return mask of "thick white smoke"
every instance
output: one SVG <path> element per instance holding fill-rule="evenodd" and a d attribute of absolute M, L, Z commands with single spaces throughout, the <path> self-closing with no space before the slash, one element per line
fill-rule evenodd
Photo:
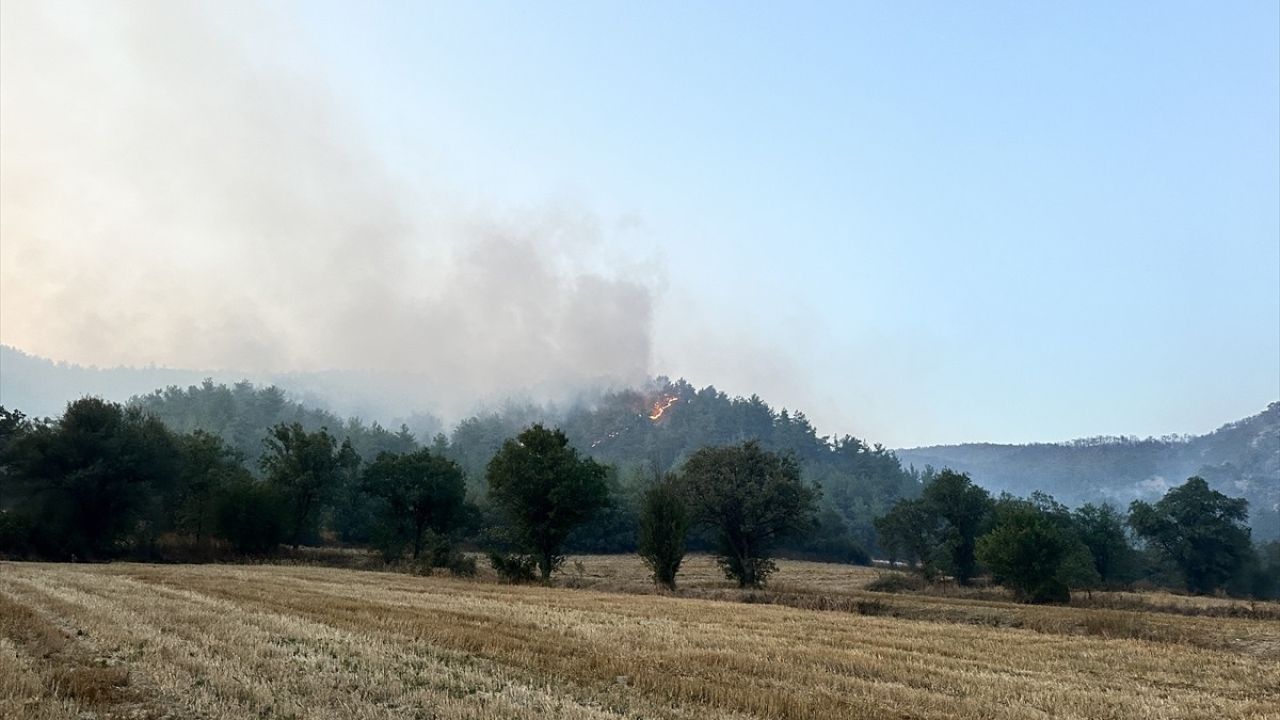
<path fill-rule="evenodd" d="M 610 263 L 610 232 L 588 213 L 555 210 L 510 215 L 463 210 L 446 194 L 398 182 L 364 140 L 350 113 L 288 52 L 264 53 L 275 32 L 287 48 L 281 19 L 219 6 L 219 18 L 206 17 L 193 7 L 169 3 L 4 3 L 0 30 L 0 340 L 28 351 L 71 362 L 225 369 L 259 373 L 358 368 L 407 378 L 406 398 L 447 414 L 463 411 L 474 399 L 521 393 L 544 397 L 590 385 L 642 382 L 650 370 L 653 284 Z M 256 45 L 230 27 L 252 28 Z"/>

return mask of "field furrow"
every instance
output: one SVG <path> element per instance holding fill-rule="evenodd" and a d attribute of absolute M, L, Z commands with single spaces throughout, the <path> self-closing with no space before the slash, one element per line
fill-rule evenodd
<path fill-rule="evenodd" d="M 1231 646 L 1232 634 L 1264 639 L 1276 629 L 1269 621 L 1161 615 L 1154 620 L 1171 629 L 1165 640 L 1107 637 L 1076 632 L 1075 616 L 1112 611 L 974 604 L 995 612 L 1044 614 L 1040 629 L 809 610 L 776 605 L 559 588 L 499 586 L 491 583 L 309 567 L 2 564 L 0 568 L 0 602 L 74 647 L 61 654 L 128 674 L 118 693 L 88 700 L 47 685 L 61 661 L 43 650 L 40 636 L 10 626 L 0 644 L 1 710 L 41 711 L 31 717 L 74 717 L 77 710 L 161 717 L 391 718 L 854 718 L 1280 718 L 1280 661 Z M 1221 634 L 1180 643 L 1179 636 Z"/>

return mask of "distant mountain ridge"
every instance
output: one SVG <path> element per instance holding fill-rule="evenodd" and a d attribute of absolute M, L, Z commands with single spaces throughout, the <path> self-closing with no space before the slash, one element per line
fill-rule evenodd
<path fill-rule="evenodd" d="M 60 415 L 68 402 L 86 395 L 96 395 L 112 401 L 123 402 L 136 395 L 144 395 L 156 389 L 173 385 L 183 386 L 200 383 L 205 377 L 223 376 L 229 374 L 153 367 L 123 367 L 101 368 L 54 361 L 27 353 L 7 345 L 0 345 L 0 405 L 17 409 L 32 417 L 52 417 Z M 241 378 L 237 377 L 227 378 L 230 382 Z"/>
<path fill-rule="evenodd" d="M 53 361 L 0 343 L 0 405 L 21 410 L 31 417 L 52 417 L 60 415 L 68 402 L 89 394 L 122 403 L 136 396 L 145 396 L 158 389 L 199 385 L 207 378 L 228 385 L 246 380 L 260 386 L 274 385 L 288 392 L 291 397 L 315 409 L 329 411 L 340 417 L 357 417 L 394 426 L 406 422 L 416 427 L 430 425 L 437 431 L 442 428 L 438 419 L 428 413 L 418 413 L 402 388 L 409 384 L 419 394 L 429 394 L 430 390 L 419 377 L 377 377 L 375 373 L 360 371 L 277 373 L 144 367 L 100 367 Z M 387 402 L 391 396 L 400 402 Z"/>
<path fill-rule="evenodd" d="M 1194 474 L 1202 476 L 1224 494 L 1249 499 L 1251 520 L 1257 539 L 1280 539 L 1280 402 L 1273 402 L 1259 414 L 1225 425 L 1206 435 L 1156 438 L 1092 438 L 1064 443 L 1042 443 L 1021 445 L 977 443 L 904 449 L 895 452 L 905 466 L 950 468 L 966 473 L 989 490 L 1023 495 L 1039 489 L 1070 505 L 1107 501 L 1122 507 L 1135 499 L 1154 499 Z"/>

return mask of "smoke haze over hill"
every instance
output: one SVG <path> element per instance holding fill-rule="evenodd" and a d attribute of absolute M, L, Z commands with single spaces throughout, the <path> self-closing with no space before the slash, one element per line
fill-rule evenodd
<path fill-rule="evenodd" d="M 228 17 L 205 18 L 196 7 L 178 3 L 80 6 L 76 23 L 51 22 L 56 5 L 4 4 L 2 117 L 0 319 L 5 344 L 81 364 L 187 367 L 261 375 L 336 369 L 382 371 L 400 380 L 399 394 L 457 413 L 483 398 L 518 392 L 556 398 L 590 385 L 640 382 L 650 373 L 653 271 L 620 261 L 610 248 L 616 233 L 589 213 L 563 208 L 498 215 L 399 178 L 372 152 L 332 97 L 292 62 L 286 17 L 237 43 L 225 34 Z M 278 52 L 241 45 L 278 41 Z"/>
<path fill-rule="evenodd" d="M 287 382 L 367 416 L 396 403 L 454 417 L 513 397 L 562 402 L 666 374 L 803 409 L 819 426 L 904 447 L 981 439 L 1019 443 L 1101 433 L 1206 432 L 1280 394 L 1279 115 L 1274 8 L 1170 9 L 1166 15 L 1071 6 L 1046 24 L 1032 13 L 844 4 L 725 13 L 712 8 L 582 5 L 560 14 L 532 4 L 56 1 L 0 6 L 0 342 L 39 356 L 86 366 L 188 368 L 196 375 Z"/>

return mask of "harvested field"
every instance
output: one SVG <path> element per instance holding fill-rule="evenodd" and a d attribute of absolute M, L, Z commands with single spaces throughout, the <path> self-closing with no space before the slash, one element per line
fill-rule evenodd
<path fill-rule="evenodd" d="M 688 598 L 628 592 L 630 559 L 584 558 L 567 581 L 612 590 L 501 586 L 489 582 L 301 566 L 63 565 L 0 563 L 0 717 L 76 718 L 87 712 L 102 717 L 297 718 L 1036 718 L 1280 718 L 1280 635 L 1275 622 L 1248 617 L 1201 617 L 1168 612 L 1083 608 L 1028 608 L 992 600 L 871 593 L 858 589 L 855 578 L 874 579 L 875 570 L 785 562 L 772 591 L 778 597 L 851 599 L 834 612 L 745 600 L 694 559 L 686 583 Z"/>

